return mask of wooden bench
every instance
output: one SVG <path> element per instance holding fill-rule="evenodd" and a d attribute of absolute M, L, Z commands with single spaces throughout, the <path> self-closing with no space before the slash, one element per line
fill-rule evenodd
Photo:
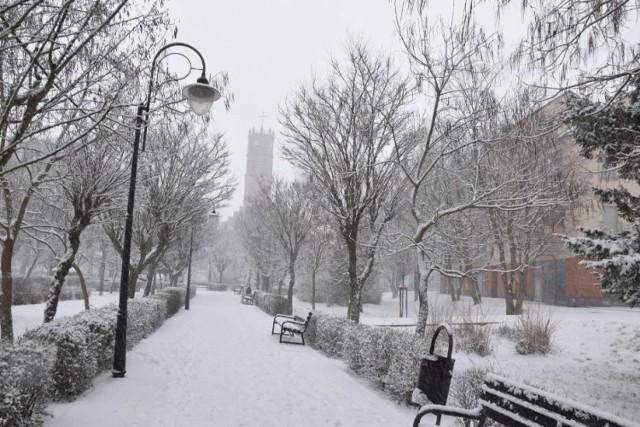
<path fill-rule="evenodd" d="M 639 427 L 640 424 L 600 411 L 589 406 L 571 401 L 567 399 L 508 379 L 494 374 L 488 374 L 483 385 L 477 408 L 470 410 L 448 406 L 430 404 L 421 407 L 413 423 L 413 427 L 419 427 L 421 419 L 428 414 L 439 415 L 478 421 L 477 427 L 484 427 L 491 420 L 510 427 L 521 427 L 548 426 L 559 427 L 563 426 L 572 427 L 582 426 L 589 427 Z"/>
<path fill-rule="evenodd" d="M 242 304 L 253 305 L 254 303 L 254 294 L 250 294 L 242 293 L 241 296 L 241 302 Z"/>
<path fill-rule="evenodd" d="M 244 287 L 234 287 L 233 290 L 234 295 L 241 295 L 243 292 Z"/>
<path fill-rule="evenodd" d="M 279 343 L 285 343 L 298 344 L 305 345 L 304 337 L 304 333 L 309 323 L 312 313 L 313 312 L 309 312 L 306 318 L 296 315 L 275 314 L 272 326 L 272 334 L 280 334 Z M 283 336 L 287 336 L 292 338 L 297 335 L 301 338 L 301 342 L 299 342 L 288 340 L 283 341 Z M 279 328 L 279 332 L 275 330 L 276 324 Z"/>

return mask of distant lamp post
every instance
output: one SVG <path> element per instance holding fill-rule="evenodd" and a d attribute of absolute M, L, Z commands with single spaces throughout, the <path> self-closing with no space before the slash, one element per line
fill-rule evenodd
<path fill-rule="evenodd" d="M 112 373 L 113 377 L 120 378 L 125 376 L 126 369 L 126 342 L 127 320 L 127 306 L 129 294 L 129 281 L 131 246 L 133 216 L 138 156 L 141 130 L 144 128 L 142 139 L 142 151 L 146 147 L 147 123 L 156 67 L 156 62 L 162 53 L 171 47 L 184 47 L 190 49 L 198 55 L 202 64 L 201 68 L 194 68 L 188 58 L 183 54 L 177 54 L 186 58 L 190 65 L 191 70 L 202 70 L 201 76 L 197 79 L 197 83 L 186 86 L 182 92 L 194 113 L 198 115 L 203 115 L 208 111 L 213 103 L 221 97 L 219 90 L 209 85 L 206 75 L 206 67 L 204 59 L 198 50 L 186 43 L 175 42 L 167 44 L 158 51 L 152 61 L 151 74 L 145 101 L 138 106 L 137 113 L 131 167 L 130 183 L 123 243 L 120 291 L 115 341 L 114 358 Z M 189 75 L 187 75 L 175 80 L 181 80 Z"/>
<path fill-rule="evenodd" d="M 193 242 L 193 227 L 192 225 L 190 236 L 188 265 L 187 280 L 186 292 L 185 301 L 185 310 L 190 310 L 190 298 L 191 280 L 192 264 Z M 216 212 L 215 207 L 210 214 L 209 212 L 209 216 L 208 220 L 214 218 L 218 219 L 219 215 Z"/>

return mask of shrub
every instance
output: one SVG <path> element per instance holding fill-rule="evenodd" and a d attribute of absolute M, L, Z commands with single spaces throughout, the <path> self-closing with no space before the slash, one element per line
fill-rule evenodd
<path fill-rule="evenodd" d="M 53 355 L 55 350 L 51 346 L 43 345 L 35 341 L 21 340 L 14 345 L 3 342 L 0 346 L 0 391 L 0 426 L 37 426 L 42 425 L 45 412 L 45 404 L 51 384 L 51 378 L 47 373 L 51 371 L 54 362 Z"/>
<path fill-rule="evenodd" d="M 208 284 L 208 289 L 212 291 L 221 292 L 225 292 L 228 290 L 228 286 L 225 284 Z"/>
<path fill-rule="evenodd" d="M 68 326 L 86 326 L 87 330 L 86 335 L 88 346 L 95 359 L 99 370 L 109 369 L 112 363 L 115 340 L 115 333 L 117 318 L 117 308 L 115 304 L 111 304 L 95 309 L 81 312 L 68 319 Z"/>
<path fill-rule="evenodd" d="M 424 338 L 389 328 L 356 324 L 347 319 L 334 317 L 320 313 L 314 313 L 308 329 L 311 333 L 306 341 L 312 347 L 323 352 L 329 356 L 343 359 L 353 371 L 365 377 L 381 388 L 389 395 L 397 401 L 408 403 L 419 373 L 419 363 L 422 356 L 428 352 L 429 343 Z"/>
<path fill-rule="evenodd" d="M 423 338 L 410 334 L 398 331 L 394 331 L 394 351 L 391 358 L 388 370 L 383 379 L 383 384 L 385 392 L 396 401 L 408 404 L 411 399 L 412 392 L 416 385 L 420 369 L 420 361 L 423 356 L 428 353 L 429 343 Z"/>
<path fill-rule="evenodd" d="M 177 313 L 184 304 L 185 299 L 186 295 L 186 289 L 177 287 L 168 287 L 155 294 L 154 293 L 154 298 L 159 298 L 165 301 L 166 305 L 166 318 L 170 317 Z"/>
<path fill-rule="evenodd" d="M 547 354 L 551 349 L 554 334 L 557 327 L 555 322 L 548 311 L 542 310 L 538 305 L 533 308 L 529 308 L 519 315 L 515 328 L 516 349 L 519 354 L 529 354 L 536 353 Z"/>
<path fill-rule="evenodd" d="M 14 283 L 12 297 L 12 301 L 13 305 L 35 304 L 45 302 L 47 298 L 51 281 L 51 277 L 45 276 L 31 276 L 28 280 L 18 277 L 14 278 Z M 59 301 L 70 300 L 75 300 L 83 298 L 79 283 L 78 277 L 71 275 L 66 278 L 59 297 Z M 89 282 L 87 285 L 89 294 L 91 290 Z"/>
<path fill-rule="evenodd" d="M 458 347 L 463 351 L 467 353 L 475 353 L 483 357 L 493 353 L 493 345 L 491 339 L 491 329 L 488 324 L 487 318 L 485 314 L 481 312 L 474 313 L 471 306 L 468 305 L 460 311 L 459 317 L 462 323 L 461 327 L 457 331 L 457 337 Z"/>
<path fill-rule="evenodd" d="M 260 308 L 267 313 L 272 315 L 279 314 L 291 314 L 289 308 L 287 297 L 280 295 L 273 294 L 261 291 L 256 291 L 254 295 L 254 304 Z"/>
<path fill-rule="evenodd" d="M 514 340 L 515 338 L 515 330 L 510 324 L 506 323 L 501 323 L 498 327 L 496 331 L 497 335 L 503 337 Z"/>
<path fill-rule="evenodd" d="M 55 347 L 55 362 L 51 372 L 54 386 L 52 397 L 56 399 L 70 399 L 88 388 L 91 384 L 93 377 L 101 370 L 109 368 L 112 361 L 117 317 L 117 306 L 109 305 L 100 308 L 82 312 L 72 317 L 58 319 L 55 321 L 41 326 L 24 334 L 24 339 L 50 344 Z M 127 343 L 130 348 L 160 326 L 169 312 L 169 306 L 180 304 L 177 300 L 184 291 L 179 292 L 170 288 L 158 293 L 157 297 L 131 300 L 128 304 L 127 329 Z"/>
<path fill-rule="evenodd" d="M 333 317 L 319 313 L 317 313 L 311 318 L 316 317 L 316 337 L 314 347 L 330 356 L 344 359 L 347 355 L 346 351 L 350 329 L 355 328 L 356 324 L 347 319 Z"/>
<path fill-rule="evenodd" d="M 131 300 L 128 304 L 127 329 L 127 347 L 130 348 L 161 326 L 167 315 L 167 301 L 173 304 L 171 300 L 172 296 L 167 300 L 156 298 L 144 298 Z"/>
<path fill-rule="evenodd" d="M 71 399 L 89 387 L 93 378 L 98 372 L 98 364 L 93 352 L 88 345 L 90 332 L 88 326 L 81 324 L 75 324 L 71 318 L 63 318 L 53 322 L 45 324 L 24 334 L 24 339 L 51 345 L 55 348 L 55 360 L 50 374 L 54 385 L 52 393 L 53 400 Z"/>
<path fill-rule="evenodd" d="M 449 395 L 448 404 L 458 407 L 470 410 L 476 408 L 478 404 L 478 399 L 482 391 L 482 387 L 486 375 L 489 370 L 488 368 L 479 366 L 473 366 L 465 370 L 457 371 L 454 375 Z M 464 427 L 468 427 L 472 425 L 470 420 L 457 420 L 456 425 Z"/>

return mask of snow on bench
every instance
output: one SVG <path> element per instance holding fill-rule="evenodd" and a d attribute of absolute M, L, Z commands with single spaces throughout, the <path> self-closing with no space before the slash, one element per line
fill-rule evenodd
<path fill-rule="evenodd" d="M 309 323 L 312 313 L 313 312 L 309 312 L 306 318 L 298 315 L 294 315 L 276 314 L 274 317 L 272 327 L 272 335 L 279 334 L 279 342 L 284 343 L 299 344 L 304 345 L 304 333 Z M 300 337 L 301 341 L 299 342 L 291 340 L 283 340 L 283 335 L 292 338 L 297 335 Z M 280 327 L 278 331 L 275 330 L 276 326 Z"/>
<path fill-rule="evenodd" d="M 413 427 L 419 427 L 421 419 L 427 414 L 441 415 L 478 421 L 477 427 L 489 426 L 489 419 L 510 427 L 531 427 L 542 426 L 573 427 L 640 427 L 640 424 L 616 416 L 524 384 L 518 383 L 503 377 L 493 374 L 488 374 L 483 385 L 478 407 L 471 411 L 450 406 L 434 405 L 426 405 L 421 408 L 414 420 Z"/>

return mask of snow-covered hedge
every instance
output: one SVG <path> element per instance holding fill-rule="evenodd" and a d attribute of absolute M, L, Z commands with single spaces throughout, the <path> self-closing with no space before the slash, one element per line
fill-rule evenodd
<path fill-rule="evenodd" d="M 93 378 L 100 372 L 111 367 L 113 357 L 117 316 L 117 306 L 113 304 L 79 313 L 75 316 L 61 318 L 26 332 L 15 346 L 3 345 L 0 349 L 0 369 L 3 373 L 0 379 L 0 396 L 2 403 L 0 410 L 0 426 L 27 425 L 42 425 L 38 421 L 42 415 L 43 402 L 49 399 L 60 400 L 72 399 L 92 385 Z M 127 345 L 131 347 L 157 329 L 165 319 L 176 313 L 184 303 L 186 290 L 182 288 L 166 288 L 152 297 L 129 300 L 128 305 Z"/>
<path fill-rule="evenodd" d="M 312 347 L 321 351 L 330 356 L 343 359 L 354 372 L 370 380 L 397 401 L 408 402 L 418 377 L 420 358 L 428 352 L 429 342 L 423 338 L 389 328 L 357 324 L 346 319 L 333 317 L 325 314 L 315 312 L 305 335 L 305 341 Z"/>
<path fill-rule="evenodd" d="M 0 391 L 0 426 L 33 426 L 42 425 L 45 412 L 45 403 L 51 383 L 51 376 L 47 373 L 51 371 L 54 362 L 52 348 L 30 340 L 20 340 L 14 345 L 3 342 L 0 346 Z"/>
<path fill-rule="evenodd" d="M 288 302 L 286 296 L 278 295 L 265 292 L 261 291 L 256 291 L 254 298 L 254 304 L 260 308 L 267 313 L 272 315 L 279 314 L 291 314 L 288 307 Z"/>
<path fill-rule="evenodd" d="M 166 318 L 170 317 L 174 314 L 178 312 L 180 308 L 184 305 L 186 294 L 186 289 L 177 287 L 168 287 L 157 293 L 152 297 L 161 299 L 165 301 L 166 305 Z M 195 286 L 191 288 L 192 292 L 191 296 L 195 295 Z"/>

